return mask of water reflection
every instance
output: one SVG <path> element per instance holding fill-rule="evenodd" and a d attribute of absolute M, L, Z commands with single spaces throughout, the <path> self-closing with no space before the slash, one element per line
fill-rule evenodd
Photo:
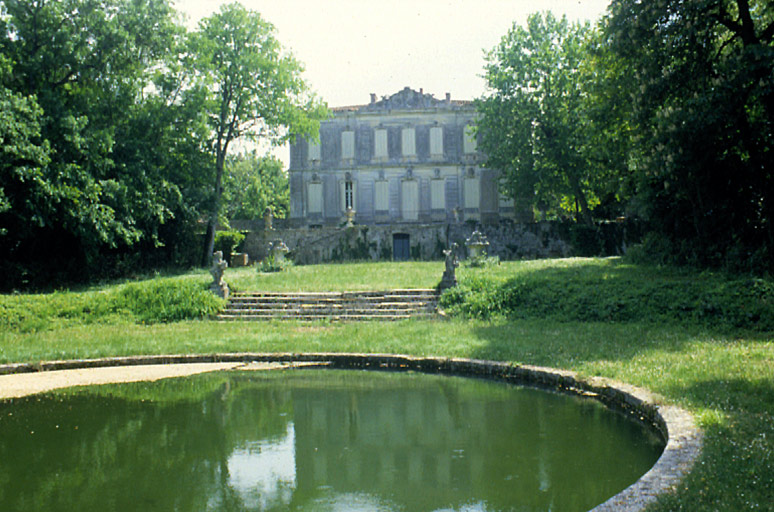
<path fill-rule="evenodd" d="M 6 510 L 234 510 L 427 511 L 586 510 L 632 483 L 654 463 L 663 446 L 638 425 L 592 401 L 483 381 L 425 375 L 319 371 L 210 374 L 155 383 L 107 386 L 0 403 L 0 502 Z"/>

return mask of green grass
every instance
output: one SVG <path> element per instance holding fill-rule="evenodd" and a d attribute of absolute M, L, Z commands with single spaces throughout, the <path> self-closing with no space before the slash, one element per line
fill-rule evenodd
<path fill-rule="evenodd" d="M 234 290 L 254 290 L 287 292 L 306 291 L 343 291 L 366 290 L 384 290 L 406 288 L 434 288 L 440 281 L 444 266 L 443 262 L 391 262 L 383 263 L 365 263 L 329 264 L 302 266 L 294 266 L 283 272 L 258 273 L 251 267 L 227 269 L 224 278 Z"/>
<path fill-rule="evenodd" d="M 168 301 L 183 300 L 174 290 L 191 286 L 205 287 L 210 277 L 204 273 L 43 295 L 0 295 L 0 363 L 139 354 L 244 351 L 351 351 L 470 357 L 549 366 L 613 378 L 647 388 L 694 412 L 707 437 L 700 462 L 679 489 L 651 510 L 719 511 L 770 510 L 774 499 L 774 334 L 767 321 L 772 313 L 771 281 L 680 269 L 633 266 L 616 259 L 577 259 L 503 264 L 482 269 L 460 268 L 461 289 L 471 291 L 463 296 L 451 294 L 452 308 L 460 315 L 449 320 L 346 324 L 281 322 L 253 323 L 218 323 L 199 318 L 203 308 L 188 300 L 188 307 L 164 306 L 190 316 L 161 315 L 159 303 L 134 292 L 156 293 L 162 285 Z M 379 289 L 435 286 L 444 266 L 439 263 L 329 265 L 294 267 L 283 273 L 258 275 L 253 269 L 229 269 L 225 277 L 236 289 L 293 290 Z M 495 305 L 482 314 L 475 311 L 490 299 Z M 155 313 L 143 316 L 142 307 Z M 122 290 L 134 285 L 132 294 Z"/>

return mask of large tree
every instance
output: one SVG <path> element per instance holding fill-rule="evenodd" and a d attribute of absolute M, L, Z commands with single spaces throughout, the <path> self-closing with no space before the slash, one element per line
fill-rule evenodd
<path fill-rule="evenodd" d="M 481 117 L 478 123 L 482 148 L 487 157 L 487 165 L 503 170 L 503 181 L 507 191 L 515 198 L 520 208 L 527 208 L 576 210 L 585 222 L 591 222 L 590 202 L 596 198 L 596 184 L 584 151 L 588 140 L 588 121 L 582 108 L 584 99 L 582 67 L 590 30 L 588 24 L 570 24 L 565 18 L 557 19 L 550 13 L 530 15 L 526 27 L 515 24 L 496 47 L 488 53 L 485 75 L 489 92 L 477 102 Z"/>
<path fill-rule="evenodd" d="M 189 131 L 170 130 L 159 125 L 175 117 L 180 126 L 191 126 L 187 119 L 165 108 L 165 99 L 155 92 L 164 88 L 151 86 L 182 34 L 168 0 L 1 0 L 0 49 L 10 65 L 1 77 L 7 100 L 14 102 L 15 115 L 24 115 L 28 133 L 40 138 L 39 146 L 48 148 L 47 159 L 38 159 L 36 168 L 26 163 L 19 165 L 4 154 L 2 181 L 9 207 L 0 216 L 0 231 L 5 230 L 3 263 L 29 269 L 38 264 L 41 278 L 44 267 L 57 272 L 69 268 L 81 275 L 84 264 L 97 274 L 105 260 L 105 251 L 135 252 L 128 249 L 144 243 L 151 248 L 161 243 L 158 229 L 186 207 L 181 200 L 181 186 L 172 175 L 182 159 L 170 158 L 196 143 L 182 140 Z"/>
<path fill-rule="evenodd" d="M 256 12 L 246 9 L 237 2 L 220 7 L 220 11 L 201 21 L 197 31 L 191 37 L 191 63 L 199 81 L 199 85 L 206 93 L 205 106 L 211 130 L 210 146 L 215 162 L 213 193 L 203 257 L 204 263 L 211 258 L 223 191 L 223 177 L 227 156 L 232 143 L 240 139 L 256 140 L 262 139 L 277 143 L 298 135 L 313 135 L 319 128 L 319 121 L 326 113 L 326 107 L 312 94 L 302 76 L 302 65 L 283 49 L 274 34 L 274 27 Z"/>
<path fill-rule="evenodd" d="M 635 78 L 637 83 L 622 100 L 632 105 L 635 133 L 632 162 L 640 193 L 654 229 L 669 241 L 677 256 L 703 264 L 726 264 L 735 262 L 752 267 L 774 268 L 774 85 L 774 4 L 767 0 L 613 0 L 605 29 L 607 43 Z"/>

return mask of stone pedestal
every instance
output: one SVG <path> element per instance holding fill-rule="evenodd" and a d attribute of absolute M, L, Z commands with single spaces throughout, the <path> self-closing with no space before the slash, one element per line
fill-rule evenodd
<path fill-rule="evenodd" d="M 233 267 L 243 267 L 249 265 L 249 258 L 247 253 L 232 253 L 231 258 L 231 262 Z"/>

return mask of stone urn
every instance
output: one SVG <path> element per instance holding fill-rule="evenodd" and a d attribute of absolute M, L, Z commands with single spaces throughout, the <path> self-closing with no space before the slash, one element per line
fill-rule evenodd
<path fill-rule="evenodd" d="M 351 206 L 347 208 L 345 213 L 346 217 L 346 227 L 349 228 L 354 227 L 354 221 L 356 213 L 352 208 Z"/>
<path fill-rule="evenodd" d="M 488 238 L 476 229 L 467 240 L 465 244 L 468 250 L 468 255 L 470 259 L 479 259 L 486 255 L 486 249 L 489 245 Z"/>

